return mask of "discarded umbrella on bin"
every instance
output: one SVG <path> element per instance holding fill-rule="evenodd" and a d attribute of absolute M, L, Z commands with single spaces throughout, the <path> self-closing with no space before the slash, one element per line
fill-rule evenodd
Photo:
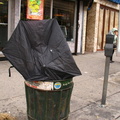
<path fill-rule="evenodd" d="M 3 52 L 6 57 L 10 62 L 22 75 L 27 81 L 48 81 L 62 80 L 74 77 L 75 76 L 81 75 L 81 73 L 76 64 L 73 58 L 65 38 L 59 25 L 56 19 L 47 19 L 49 20 L 44 20 L 36 21 L 38 20 L 28 21 L 22 21 L 20 20 L 18 24 L 11 37 L 6 46 L 3 50 Z"/>

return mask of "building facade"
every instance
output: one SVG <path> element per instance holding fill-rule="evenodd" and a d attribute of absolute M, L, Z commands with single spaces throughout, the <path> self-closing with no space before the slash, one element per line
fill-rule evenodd
<path fill-rule="evenodd" d="M 119 5 L 108 0 L 93 0 L 81 0 L 44 0 L 44 19 L 56 18 L 61 28 L 72 53 L 76 54 L 80 53 L 83 54 L 86 52 L 95 52 L 99 50 L 103 50 L 104 49 L 105 41 L 105 37 L 109 30 L 113 28 L 114 27 L 118 28 L 118 21 Z M 27 0 L 0 0 L 0 51 L 3 49 L 7 41 L 10 37 L 13 32 L 19 21 L 20 20 L 27 20 L 26 18 L 27 4 Z M 91 5 L 92 1 L 93 3 L 89 10 L 88 11 L 88 6 Z"/>
<path fill-rule="evenodd" d="M 81 53 L 84 51 L 85 47 L 85 40 L 86 24 L 87 10 L 89 3 L 90 0 L 85 0 L 81 1 L 77 0 L 44 0 L 44 18 L 42 19 L 47 19 L 56 18 L 61 28 L 72 53 L 77 54 L 77 53 Z M 27 20 L 26 16 L 27 12 L 27 0 L 0 0 L 0 51 L 3 49 L 7 41 L 11 36 L 11 35 L 13 32 L 19 21 L 20 20 Z"/>
<path fill-rule="evenodd" d="M 85 46 L 85 52 L 95 52 L 101 50 L 105 49 L 104 48 L 106 39 L 106 35 L 111 29 L 115 27 L 118 28 L 118 24 L 119 10 L 119 5 L 116 3 L 114 3 L 108 0 L 94 0 L 94 2 L 91 8 L 88 12 L 87 23 L 86 33 Z"/>

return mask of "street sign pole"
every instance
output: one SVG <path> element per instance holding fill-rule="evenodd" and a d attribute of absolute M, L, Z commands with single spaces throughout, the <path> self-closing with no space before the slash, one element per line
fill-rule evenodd
<path fill-rule="evenodd" d="M 108 79 L 109 71 L 110 61 L 110 57 L 106 57 L 105 68 L 104 75 L 104 79 L 103 88 L 102 99 L 101 104 L 104 105 L 106 104 L 106 99 L 107 93 Z"/>

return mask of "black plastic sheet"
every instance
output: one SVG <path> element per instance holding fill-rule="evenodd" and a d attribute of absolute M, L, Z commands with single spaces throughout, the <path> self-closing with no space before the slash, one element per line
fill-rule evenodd
<path fill-rule="evenodd" d="M 61 30 L 56 19 L 48 19 L 50 20 L 32 21 L 19 21 L 18 25 L 14 31 L 11 37 L 6 46 L 3 50 L 3 52 L 6 57 L 11 63 L 22 75 L 26 80 L 31 81 L 49 81 L 62 80 L 74 77 L 80 75 L 81 73 L 77 66 L 76 65 L 69 48 L 67 43 Z"/>

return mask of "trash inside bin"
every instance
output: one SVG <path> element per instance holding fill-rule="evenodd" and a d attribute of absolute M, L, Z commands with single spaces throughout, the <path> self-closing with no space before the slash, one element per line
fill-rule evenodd
<path fill-rule="evenodd" d="M 31 82 L 26 81 L 25 84 L 26 94 L 27 110 L 28 120 L 67 120 L 70 110 L 70 101 L 73 87 L 73 83 L 72 79 L 67 79 L 63 81 L 60 81 L 60 80 L 53 82 L 42 82 L 40 81 L 39 83 Z"/>

